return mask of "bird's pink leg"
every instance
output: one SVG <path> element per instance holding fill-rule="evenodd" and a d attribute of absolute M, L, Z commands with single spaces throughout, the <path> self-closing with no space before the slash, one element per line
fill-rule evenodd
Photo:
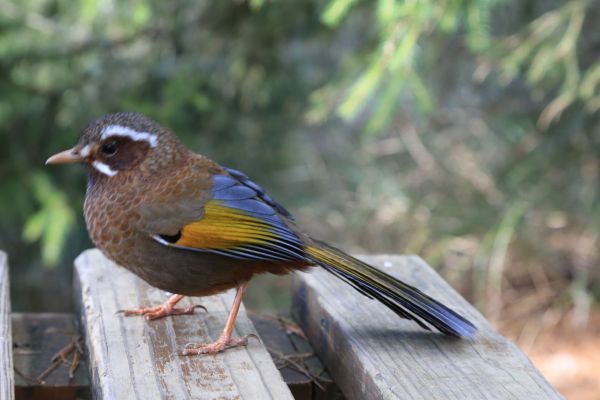
<path fill-rule="evenodd" d="M 231 310 L 229 314 L 227 322 L 223 331 L 219 338 L 215 342 L 208 344 L 188 344 L 181 354 L 186 355 L 215 354 L 228 348 L 247 345 L 249 336 L 257 336 L 253 335 L 249 335 L 238 338 L 231 338 L 231 336 L 241 303 L 247 284 L 248 283 L 242 283 L 237 289 Z"/>
<path fill-rule="evenodd" d="M 202 308 L 206 310 L 202 305 L 195 305 L 184 308 L 175 308 L 175 305 L 185 296 L 177 294 L 170 297 L 164 304 L 154 307 L 143 308 L 128 310 L 120 310 L 117 312 L 122 313 L 126 316 L 143 315 L 146 319 L 151 320 L 162 318 L 171 315 L 176 315 L 193 314 L 195 308 Z"/>

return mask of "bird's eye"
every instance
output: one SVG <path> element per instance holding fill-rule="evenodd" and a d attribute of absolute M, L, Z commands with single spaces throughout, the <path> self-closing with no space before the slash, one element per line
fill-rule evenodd
<path fill-rule="evenodd" d="M 116 154 L 118 146 L 116 141 L 110 141 L 105 144 L 101 147 L 101 151 L 104 156 L 110 157 Z"/>

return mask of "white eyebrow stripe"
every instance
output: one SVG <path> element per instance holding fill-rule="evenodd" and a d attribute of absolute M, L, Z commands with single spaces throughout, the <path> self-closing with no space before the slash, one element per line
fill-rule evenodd
<path fill-rule="evenodd" d="M 149 143 L 152 148 L 157 147 L 157 135 L 151 133 L 145 132 L 139 132 L 133 129 L 120 125 L 110 125 L 103 129 L 101 136 L 101 140 L 105 139 L 111 136 L 121 136 L 128 137 L 135 141 L 139 141 L 143 140 Z"/>
<path fill-rule="evenodd" d="M 100 172 L 106 175 L 111 177 L 117 174 L 118 172 L 111 169 L 108 165 L 96 160 L 92 162 L 93 167 L 97 169 Z"/>

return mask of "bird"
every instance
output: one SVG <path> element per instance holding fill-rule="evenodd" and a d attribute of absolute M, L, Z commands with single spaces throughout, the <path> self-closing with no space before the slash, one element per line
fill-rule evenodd
<path fill-rule="evenodd" d="M 186 346 L 182 355 L 216 354 L 226 349 L 248 344 L 248 337 L 231 337 L 240 305 L 249 281 L 255 274 L 270 273 L 279 275 L 321 267 L 369 298 L 377 300 L 401 317 L 412 320 L 427 330 L 435 329 L 449 336 L 472 339 L 478 329 L 464 317 L 420 290 L 320 240 L 313 238 L 299 227 L 292 214 L 245 174 L 235 169 L 224 167 L 204 156 L 187 149 L 171 131 L 142 114 L 133 112 L 117 112 L 100 117 L 85 128 L 75 146 L 50 157 L 45 164 L 79 163 L 85 165 L 88 176 L 84 205 L 84 216 L 91 240 L 108 258 L 137 275 L 152 286 L 172 294 L 164 304 L 122 311 L 127 316 L 141 315 L 149 319 L 193 313 L 194 307 L 180 308 L 175 305 L 186 296 L 207 296 L 235 288 L 236 294 L 225 326 L 220 336 L 213 343 L 196 343 Z"/>

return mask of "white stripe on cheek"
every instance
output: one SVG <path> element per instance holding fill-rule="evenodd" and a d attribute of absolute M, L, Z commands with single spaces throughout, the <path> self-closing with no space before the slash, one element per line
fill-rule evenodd
<path fill-rule="evenodd" d="M 101 139 L 103 140 L 111 136 L 119 136 L 128 137 L 135 141 L 139 141 L 143 140 L 149 143 L 149 145 L 153 148 L 157 146 L 157 135 L 151 133 L 145 132 L 139 132 L 133 129 L 124 126 L 118 125 L 110 125 L 102 130 Z"/>
<path fill-rule="evenodd" d="M 106 175 L 111 177 L 117 174 L 118 172 L 111 169 L 108 165 L 96 160 L 92 162 L 93 167 L 95 168 L 100 172 Z"/>

